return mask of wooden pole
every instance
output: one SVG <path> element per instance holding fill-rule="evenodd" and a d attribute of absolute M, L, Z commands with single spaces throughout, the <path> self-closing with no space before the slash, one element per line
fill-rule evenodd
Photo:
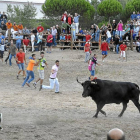
<path fill-rule="evenodd" d="M 132 33 L 133 33 L 131 29 L 131 36 L 130 45 L 132 52 L 133 50 L 133 42 Z"/>
<path fill-rule="evenodd" d="M 71 27 L 71 50 L 73 50 L 73 29 Z"/>

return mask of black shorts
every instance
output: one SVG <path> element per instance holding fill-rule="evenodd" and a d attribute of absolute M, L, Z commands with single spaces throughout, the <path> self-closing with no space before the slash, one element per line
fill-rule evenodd
<path fill-rule="evenodd" d="M 3 58 L 4 51 L 1 51 L 0 49 L 0 57 Z"/>

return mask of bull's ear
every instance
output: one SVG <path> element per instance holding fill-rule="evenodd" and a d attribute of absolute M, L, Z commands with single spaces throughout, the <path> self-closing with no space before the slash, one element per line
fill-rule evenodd
<path fill-rule="evenodd" d="M 82 87 L 84 84 L 85 83 L 81 83 Z"/>

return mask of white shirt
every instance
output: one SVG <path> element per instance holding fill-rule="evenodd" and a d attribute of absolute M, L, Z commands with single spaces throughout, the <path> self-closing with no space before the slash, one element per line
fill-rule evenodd
<path fill-rule="evenodd" d="M 53 69 L 54 71 L 53 75 L 51 72 L 50 78 L 56 78 L 57 77 L 58 67 L 59 66 L 55 65 L 52 67 L 52 71 Z"/>
<path fill-rule="evenodd" d="M 106 33 L 108 38 L 111 38 L 111 34 L 110 31 L 107 31 Z"/>
<path fill-rule="evenodd" d="M 5 45 L 3 44 L 1 44 L 0 47 L 0 51 L 4 51 L 4 49 Z"/>
<path fill-rule="evenodd" d="M 140 46 L 140 42 L 136 42 L 136 45 L 139 46 Z"/>
<path fill-rule="evenodd" d="M 35 41 L 35 35 L 33 33 L 31 36 L 31 42 Z"/>

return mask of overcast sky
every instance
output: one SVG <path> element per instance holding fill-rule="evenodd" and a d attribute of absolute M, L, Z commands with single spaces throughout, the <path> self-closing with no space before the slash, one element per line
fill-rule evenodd
<path fill-rule="evenodd" d="M 1 0 L 4 1 L 13 1 L 22 2 L 26 1 L 39 3 L 44 3 L 46 1 L 44 0 Z"/>

